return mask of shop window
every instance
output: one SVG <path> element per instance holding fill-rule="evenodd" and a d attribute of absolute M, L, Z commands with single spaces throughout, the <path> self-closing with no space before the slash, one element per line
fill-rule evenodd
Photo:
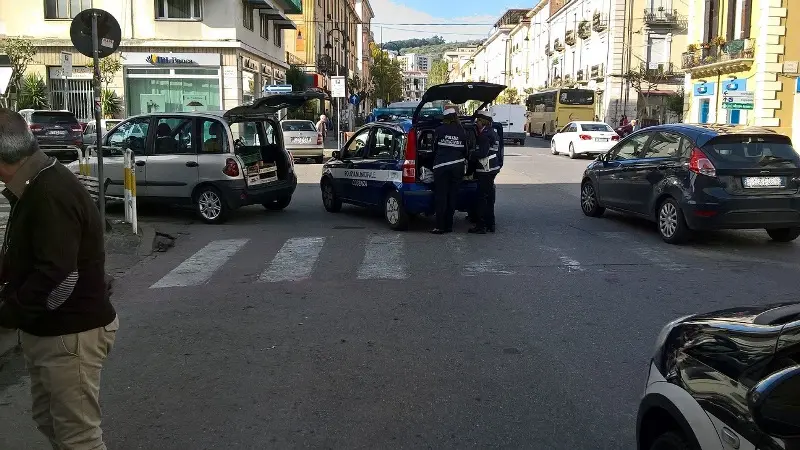
<path fill-rule="evenodd" d="M 200 134 L 202 142 L 202 154 L 218 154 L 229 153 L 227 134 L 225 130 L 225 126 L 217 120 L 207 119 L 200 121 Z"/>
<path fill-rule="evenodd" d="M 270 17 L 265 14 L 259 14 L 260 18 L 260 33 L 261 37 L 267 40 L 269 40 L 269 18 Z"/>
<path fill-rule="evenodd" d="M 246 1 L 243 1 L 242 5 L 243 9 L 243 24 L 246 29 L 253 31 L 254 29 L 254 7 Z"/>
<path fill-rule="evenodd" d="M 157 123 L 154 150 L 154 155 L 195 154 L 196 150 L 192 142 L 192 119 L 180 118 L 160 118 Z"/>
<path fill-rule="evenodd" d="M 86 9 L 91 8 L 91 0 L 45 0 L 45 19 L 71 19 L 77 16 L 77 14 Z"/>
<path fill-rule="evenodd" d="M 273 26 L 274 34 L 274 42 L 275 46 L 280 47 L 282 46 L 282 37 L 283 29 L 278 27 Z"/>
<path fill-rule="evenodd" d="M 156 0 L 155 10 L 156 12 L 156 19 L 165 20 L 202 20 L 202 0 Z"/>
<path fill-rule="evenodd" d="M 143 75 L 132 75 L 128 69 L 127 88 L 128 115 L 133 115 L 149 113 L 162 113 L 221 110 L 219 76 L 216 70 L 217 76 L 199 76 L 163 75 L 156 77 L 151 75 L 146 78 L 138 78 Z"/>

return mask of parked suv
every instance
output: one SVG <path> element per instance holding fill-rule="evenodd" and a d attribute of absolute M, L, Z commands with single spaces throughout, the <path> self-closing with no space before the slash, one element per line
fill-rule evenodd
<path fill-rule="evenodd" d="M 202 220 L 212 224 L 224 221 L 230 211 L 246 205 L 261 204 L 269 210 L 281 210 L 289 205 L 297 183 L 293 162 L 285 148 L 283 134 L 274 114 L 285 108 L 302 106 L 308 100 L 322 98 L 323 94 L 312 92 L 300 92 L 270 95 L 227 111 L 147 114 L 130 118 L 111 129 L 103 138 L 104 178 L 110 181 L 108 195 L 122 196 L 124 151 L 130 148 L 135 156 L 136 193 L 137 201 L 192 205 Z M 73 163 L 72 172 L 79 173 L 78 164 Z M 88 162 L 96 167 L 96 158 L 92 157 Z"/>
<path fill-rule="evenodd" d="M 637 425 L 637 442 L 639 450 L 800 450 L 800 302 L 759 307 L 730 309 L 711 313 L 684 317 L 667 324 L 658 336 L 645 391 L 639 407 Z"/>
<path fill-rule="evenodd" d="M 41 149 L 47 154 L 56 157 L 62 164 L 78 160 L 79 152 L 83 145 L 83 134 L 81 126 L 74 113 L 67 111 L 23 109 L 18 112 L 26 121 L 30 129 L 36 138 Z"/>
<path fill-rule="evenodd" d="M 762 228 L 774 241 L 789 242 L 800 236 L 800 159 L 789 138 L 766 128 L 731 126 L 674 124 L 649 127 L 625 138 L 587 167 L 581 183 L 581 207 L 585 215 L 599 217 L 606 207 L 655 221 L 663 241 L 675 244 L 685 242 L 694 230 L 739 229 Z"/>

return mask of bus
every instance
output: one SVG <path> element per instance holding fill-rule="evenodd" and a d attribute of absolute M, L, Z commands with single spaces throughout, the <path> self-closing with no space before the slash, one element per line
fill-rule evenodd
<path fill-rule="evenodd" d="M 526 132 L 531 136 L 537 134 L 545 138 L 554 135 L 557 129 L 572 121 L 593 121 L 595 116 L 595 104 L 596 100 L 595 91 L 588 89 L 555 89 L 535 93 L 528 96 L 526 103 L 527 109 Z"/>

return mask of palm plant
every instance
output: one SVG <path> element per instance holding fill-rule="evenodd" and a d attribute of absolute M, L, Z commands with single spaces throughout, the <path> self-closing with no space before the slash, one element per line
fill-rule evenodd
<path fill-rule="evenodd" d="M 49 98 L 46 83 L 42 76 L 37 73 L 32 73 L 23 77 L 17 103 L 18 109 L 45 109 L 49 108 Z"/>
<path fill-rule="evenodd" d="M 122 113 L 123 108 L 122 99 L 118 96 L 116 92 L 110 89 L 103 89 L 101 93 L 101 104 L 104 118 L 113 118 Z"/>

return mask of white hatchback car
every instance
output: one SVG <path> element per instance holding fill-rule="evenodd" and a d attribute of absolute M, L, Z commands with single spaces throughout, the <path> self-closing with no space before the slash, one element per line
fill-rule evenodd
<path fill-rule="evenodd" d="M 554 135 L 551 141 L 551 152 L 555 155 L 566 153 L 573 159 L 581 155 L 594 155 L 607 153 L 620 138 L 618 134 L 607 124 L 602 122 L 576 121 L 569 123 Z"/>

